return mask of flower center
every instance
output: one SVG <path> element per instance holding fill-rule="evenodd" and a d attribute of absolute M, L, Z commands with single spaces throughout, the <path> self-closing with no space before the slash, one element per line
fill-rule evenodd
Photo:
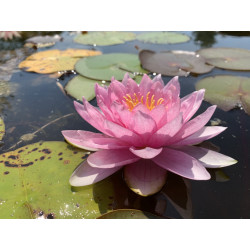
<path fill-rule="evenodd" d="M 158 105 L 163 103 L 164 101 L 164 99 L 163 98 L 159 98 L 156 103 L 155 96 L 156 95 L 152 95 L 150 99 L 149 97 L 150 93 L 151 92 L 148 92 L 145 99 L 144 96 L 138 97 L 136 93 L 135 92 L 133 97 L 130 96 L 132 95 L 127 94 L 123 97 L 127 106 L 129 111 L 131 111 L 140 103 L 144 104 L 150 111 L 156 107 Z"/>

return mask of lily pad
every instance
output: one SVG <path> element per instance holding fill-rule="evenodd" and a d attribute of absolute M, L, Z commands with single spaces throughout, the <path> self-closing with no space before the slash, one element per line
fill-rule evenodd
<path fill-rule="evenodd" d="M 219 75 L 212 77 L 207 77 L 199 81 L 196 85 L 196 89 L 198 90 L 203 88 L 206 89 L 205 96 L 205 100 L 212 104 L 216 104 L 220 108 L 225 111 L 228 111 L 234 108 L 241 107 L 245 110 L 246 113 L 250 115 L 250 78 L 246 77 L 241 77 L 229 75 Z"/>
<path fill-rule="evenodd" d="M 51 141 L 49 142 L 39 142 L 25 146 L 10 152 L 0 154 L 0 218 L 72 218 L 95 218 L 110 210 L 108 205 L 113 202 L 109 198 L 114 195 L 112 185 L 107 179 L 94 185 L 74 189 L 69 183 L 69 178 L 73 171 L 86 157 L 88 152 L 73 147 L 64 142 Z M 102 214 L 98 207 L 102 206 Z"/>
<path fill-rule="evenodd" d="M 148 212 L 143 211 L 134 209 L 119 209 L 112 211 L 102 215 L 96 219 L 161 219 L 161 217 L 155 215 Z"/>
<path fill-rule="evenodd" d="M 214 66 L 207 65 L 205 61 L 202 57 L 198 55 L 194 52 L 188 51 L 168 51 L 156 53 L 156 52 L 148 50 L 142 50 L 139 54 L 139 58 L 141 62 L 142 67 L 147 70 L 160 74 L 170 76 L 186 76 L 190 73 L 201 74 L 206 73 L 212 70 Z"/>
<path fill-rule="evenodd" d="M 89 101 L 95 98 L 95 86 L 96 80 L 94 80 L 78 75 L 68 82 L 66 86 L 65 85 L 65 89 L 67 93 L 68 94 L 74 98 L 81 101 L 83 96 L 85 97 L 85 99 Z"/>
<path fill-rule="evenodd" d="M 250 70 L 250 50 L 243 49 L 237 48 L 208 48 L 197 51 L 197 53 L 205 58 L 207 63 L 208 63 L 219 68 L 234 70 Z"/>
<path fill-rule="evenodd" d="M 148 43 L 163 44 L 168 44 L 181 43 L 186 42 L 190 40 L 190 37 L 186 35 L 181 33 L 171 32 L 146 32 L 148 33 L 143 33 L 136 36 L 137 40 Z"/>
<path fill-rule="evenodd" d="M 5 125 L 3 120 L 0 116 L 0 140 L 2 140 L 4 136 L 5 132 Z"/>
<path fill-rule="evenodd" d="M 60 35 L 56 34 L 57 35 L 49 36 L 50 35 L 42 36 L 35 36 L 30 38 L 25 41 L 26 42 L 24 46 L 27 47 L 31 47 L 35 46 L 36 48 L 40 48 L 52 46 L 57 42 L 60 41 L 62 41 L 63 38 Z"/>
<path fill-rule="evenodd" d="M 105 85 L 109 85 L 110 82 L 108 81 L 101 82 L 100 80 L 95 80 L 84 77 L 80 75 L 79 75 L 75 77 L 68 82 L 65 87 L 65 91 L 71 96 L 79 101 L 82 101 L 82 97 L 84 96 L 86 100 L 90 101 L 91 100 L 95 98 L 95 83 L 99 83 L 101 86 Z M 134 80 L 138 83 L 141 81 L 142 77 L 143 76 L 137 75 Z"/>
<path fill-rule="evenodd" d="M 74 40 L 75 42 L 88 45 L 94 45 L 103 46 L 110 45 L 121 44 L 127 41 L 131 41 L 135 39 L 136 35 L 134 33 L 128 32 L 121 32 L 109 31 L 107 32 L 93 32 L 84 34 L 80 34 L 75 37 Z"/>
<path fill-rule="evenodd" d="M 85 77 L 97 80 L 103 80 L 110 81 L 113 76 L 118 80 L 122 80 L 126 72 L 131 72 L 130 77 L 134 78 L 136 76 L 132 73 L 148 73 L 140 67 L 140 62 L 137 55 L 133 54 L 121 53 L 112 53 L 91 57 L 81 59 L 77 62 L 75 66 L 75 70 L 80 74 Z"/>
<path fill-rule="evenodd" d="M 75 64 L 80 58 L 85 57 L 99 55 L 102 53 L 99 51 L 88 50 L 78 49 L 68 49 L 64 51 L 58 50 L 48 50 L 40 52 L 35 53 L 28 57 L 23 61 L 19 64 L 19 68 L 25 69 L 25 70 L 30 72 L 30 71 L 38 73 L 45 74 L 52 73 L 60 71 L 73 70 Z"/>

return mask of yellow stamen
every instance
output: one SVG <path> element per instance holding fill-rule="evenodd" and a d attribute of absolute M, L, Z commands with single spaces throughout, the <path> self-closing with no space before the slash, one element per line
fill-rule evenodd
<path fill-rule="evenodd" d="M 150 111 L 152 110 L 158 105 L 162 104 L 164 101 L 164 99 L 163 98 L 159 98 L 157 101 L 156 106 L 155 104 L 156 100 L 155 99 L 155 95 L 152 95 L 150 99 L 149 98 L 150 92 L 148 92 L 146 96 L 146 100 L 145 103 L 143 102 L 144 96 L 141 96 L 139 100 L 139 96 L 135 93 L 134 94 L 134 98 L 131 97 L 131 95 L 127 94 L 123 97 L 128 108 L 128 110 L 132 111 L 136 106 L 140 103 L 144 104 Z"/>

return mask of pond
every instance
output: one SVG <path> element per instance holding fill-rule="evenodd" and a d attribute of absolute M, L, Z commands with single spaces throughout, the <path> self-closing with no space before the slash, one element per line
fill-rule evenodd
<path fill-rule="evenodd" d="M 77 88 L 70 95 L 66 85 L 80 74 L 72 68 L 67 71 L 60 70 L 45 74 L 26 71 L 27 67 L 18 68 L 19 64 L 34 53 L 50 50 L 63 50 L 70 49 L 89 50 L 93 53 L 109 54 L 114 53 L 129 53 L 137 56 L 144 51 L 160 52 L 165 51 L 191 51 L 195 52 L 207 48 L 236 48 L 250 50 L 250 34 L 246 32 L 177 32 L 186 35 L 188 40 L 176 43 L 169 42 L 165 44 L 129 38 L 125 42 L 118 44 L 98 44 L 99 41 L 86 45 L 75 40 L 76 36 L 89 34 L 92 32 L 21 32 L 22 37 L 5 41 L 0 39 L 0 107 L 1 117 L 4 121 L 5 133 L 1 141 L 0 154 L 0 218 L 96 218 L 102 216 L 110 218 L 228 218 L 250 218 L 250 168 L 249 164 L 250 156 L 249 152 L 250 132 L 250 101 L 248 96 L 243 102 L 230 100 L 225 104 L 218 105 L 214 114 L 207 124 L 211 126 L 218 125 L 228 127 L 225 131 L 213 138 L 203 143 L 204 146 L 236 159 L 238 164 L 219 169 L 210 169 L 211 179 L 204 181 L 187 179 L 168 171 L 166 183 L 160 191 L 152 195 L 145 197 L 139 195 L 129 189 L 125 182 L 122 170 L 95 184 L 83 187 L 74 187 L 69 184 L 69 178 L 76 167 L 89 156 L 90 152 L 79 149 L 66 143 L 61 131 L 66 130 L 83 130 L 95 132 L 99 132 L 80 117 L 76 112 L 73 101 L 80 98 L 71 97 L 81 95 L 81 89 Z M 223 67 L 212 67 L 206 62 L 206 66 L 211 68 L 200 73 L 184 70 L 183 74 L 179 76 L 181 98 L 198 89 L 198 83 L 215 76 L 227 76 L 250 77 L 250 68 L 242 70 Z M 48 35 L 56 37 L 55 41 L 46 41 L 47 47 L 31 43 L 25 46 L 25 40 L 31 37 Z M 197 116 L 214 104 L 214 96 L 206 97 L 196 114 Z M 89 98 L 90 104 L 97 106 L 97 102 L 93 95 L 92 81 L 84 91 Z M 143 67 L 149 71 L 148 75 L 152 78 L 156 75 L 154 71 L 147 68 L 156 66 L 152 58 L 151 65 L 141 61 Z M 244 89 L 237 90 L 238 96 L 245 96 L 249 95 L 249 82 L 245 82 Z M 173 78 L 174 74 L 161 75 L 165 84 Z M 110 78 L 102 79 L 100 74 L 100 80 L 94 80 L 103 85 L 107 85 Z M 67 64 L 75 57 L 79 61 L 82 56 L 70 56 L 63 63 Z M 189 65 L 190 61 L 180 61 L 181 68 L 185 68 L 185 64 Z M 147 32 L 132 32 L 136 35 L 142 35 Z M 249 64 L 249 59 L 245 58 L 244 65 Z M 117 214 L 105 214 L 117 210 Z M 176 65 L 169 65 L 175 68 L 170 70 L 176 71 Z M 124 64 L 124 72 L 129 65 Z M 210 90 L 216 93 L 222 90 Z M 48 54 L 45 58 L 54 57 Z M 225 80 L 218 78 L 219 83 Z M 113 70 L 117 72 L 116 64 Z M 203 64 L 199 61 L 199 67 Z M 41 67 L 47 68 L 45 64 Z M 235 84 L 239 81 L 237 77 Z M 117 209 L 128 209 L 122 211 Z"/>

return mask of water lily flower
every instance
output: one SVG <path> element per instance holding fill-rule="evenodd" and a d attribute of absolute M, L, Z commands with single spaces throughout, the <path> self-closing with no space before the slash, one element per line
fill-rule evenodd
<path fill-rule="evenodd" d="M 194 145 L 214 137 L 227 128 L 219 126 L 205 126 L 210 119 L 216 109 L 215 105 L 208 108 L 204 113 L 192 118 L 200 106 L 204 96 L 204 89 L 196 91 L 182 98 L 179 97 L 180 91 L 180 85 L 177 77 L 172 78 L 165 87 L 160 74 L 152 80 L 145 73 L 139 86 L 127 73 L 121 83 L 113 78 L 109 87 L 102 87 L 96 83 L 95 88 L 98 108 L 92 106 L 83 98 L 83 105 L 74 101 L 75 107 L 80 116 L 102 133 L 97 133 L 81 130 L 69 130 L 61 131 L 64 137 L 71 145 L 87 150 L 96 151 L 88 156 L 87 160 L 80 164 L 70 178 L 70 185 L 75 186 L 83 186 L 92 184 L 100 181 L 123 168 L 124 178 L 128 186 L 135 192 L 144 196 L 154 194 L 162 188 L 166 181 L 167 172 L 169 171 L 189 179 L 198 180 L 210 180 L 210 175 L 206 168 L 215 168 L 228 166 L 238 162 L 232 158 L 211 150 Z"/>
<path fill-rule="evenodd" d="M 11 40 L 15 37 L 21 37 L 20 32 L 16 31 L 0 31 L 0 39 L 3 38 L 5 39 L 3 40 L 9 40 L 7 39 Z"/>

